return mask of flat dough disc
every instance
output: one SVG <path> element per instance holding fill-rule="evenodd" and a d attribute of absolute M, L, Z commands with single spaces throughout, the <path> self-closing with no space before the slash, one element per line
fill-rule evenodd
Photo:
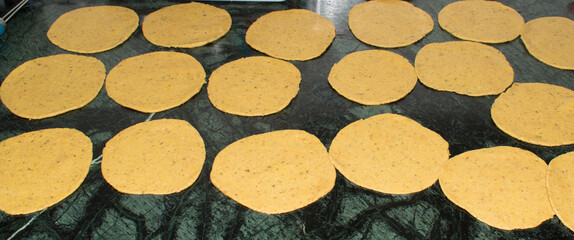
<path fill-rule="evenodd" d="M 54 128 L 25 133 L 0 142 L 0 210 L 12 215 L 32 213 L 49 207 L 63 200 L 70 195 L 81 185 L 88 173 L 92 158 L 92 141 L 79 130 L 62 128 Z"/>
<path fill-rule="evenodd" d="M 574 152 L 569 152 L 553 159 L 549 164 L 547 178 L 548 191 L 551 203 L 556 214 L 562 222 L 565 225 L 572 230 L 574 230 L 574 185 Z"/>
<path fill-rule="evenodd" d="M 544 17 L 528 21 L 525 25 L 521 35 L 522 40 L 530 54 L 539 60 L 551 66 L 562 69 L 574 70 L 574 42 L 571 37 L 574 36 L 574 21 L 563 17 Z"/>
<path fill-rule="evenodd" d="M 495 124 L 503 131 L 511 136 L 523 141 L 534 144 L 546 146 L 556 146 L 574 144 L 574 101 L 574 91 L 566 88 L 554 85 L 542 83 L 516 83 L 494 101 L 491 110 L 491 116 Z"/>
<path fill-rule="evenodd" d="M 428 87 L 441 91 L 447 91 L 470 96 L 479 96 L 500 94 L 511 85 L 514 80 L 514 71 L 505 57 L 500 51 L 490 46 L 480 43 L 464 41 L 450 41 L 452 42 L 432 43 L 424 46 L 418 53 L 416 57 L 414 66 L 417 74 L 421 82 Z"/>
<path fill-rule="evenodd" d="M 62 15 L 52 24 L 47 33 L 47 36 L 50 41 L 61 48 L 69 51 L 81 53 L 93 53 L 105 51 L 114 48 L 127 40 L 139 25 L 139 16 L 132 10 L 124 7 L 116 6 L 97 6 L 95 7 L 86 7 L 77 9 L 66 13 Z"/>
<path fill-rule="evenodd" d="M 164 7 L 146 16 L 142 24 L 142 31 L 146 39 L 155 45 L 166 47 L 189 48 L 198 47 L 214 41 L 222 37 L 230 30 L 232 22 L 230 14 L 225 10 L 206 4 L 195 2 L 191 2 Z"/>
<path fill-rule="evenodd" d="M 336 172 L 329 160 L 327 150 L 317 137 L 301 130 L 282 130 L 251 136 L 237 141 L 224 148 L 215 158 L 210 176 L 213 184 L 223 193 L 239 203 L 255 211 L 270 214 L 275 214 L 289 212 L 309 205 L 328 193 L 335 186 Z"/>
<path fill-rule="evenodd" d="M 34 59 L 24 63 L 12 71 L 4 80 L 0 88 L 0 97 L 2 101 L 11 112 L 21 117 L 31 119 L 40 119 L 54 116 L 83 107 L 95 98 L 101 89 L 106 75 L 105 65 L 96 58 L 69 54 L 61 54 Z"/>
<path fill-rule="evenodd" d="M 437 133 L 422 126 L 418 123 L 404 116 L 393 114 L 380 114 L 363 120 L 359 120 L 350 124 L 342 129 L 333 140 L 329 150 L 331 160 L 339 172 L 352 182 L 362 187 L 380 192 L 394 194 L 407 194 L 421 191 L 433 185 L 438 178 L 442 164 L 449 158 L 449 144 Z"/>
<path fill-rule="evenodd" d="M 332 22 L 316 13 L 305 9 L 291 9 L 289 10 L 275 11 L 262 16 L 255 21 L 248 29 L 246 33 L 246 42 L 253 48 L 273 57 L 288 60 L 308 60 L 317 57 L 323 53 L 331 43 L 335 36 L 335 27 Z"/>
<path fill-rule="evenodd" d="M 103 152 L 101 167 L 103 176 L 107 182 L 120 192 L 131 194 L 169 194 L 179 192 L 191 186 L 198 177 L 203 166 L 206 155 L 203 139 L 194 127 L 184 120 L 168 119 L 162 119 L 140 123 L 123 130 L 107 142 Z"/>
<path fill-rule="evenodd" d="M 222 111 L 233 114 L 244 116 L 260 116 L 267 115 L 278 112 L 286 107 L 297 94 L 301 80 L 301 75 L 299 70 L 291 63 L 273 58 L 260 56 L 244 58 L 227 63 L 214 71 L 210 76 L 207 89 L 210 100 L 215 107 Z"/>
<path fill-rule="evenodd" d="M 438 21 L 441 27 L 456 37 L 465 40 L 475 41 L 489 43 L 500 43 L 510 41 L 518 37 L 522 31 L 524 24 L 524 19 L 517 11 L 496 1 L 457 1 L 448 5 L 441 10 L 438 15 Z"/>
<path fill-rule="evenodd" d="M 187 101 L 201 90 L 201 88 L 205 82 L 206 75 L 202 65 L 194 58 L 188 54 L 176 52 L 165 52 L 161 51 L 157 52 L 148 53 L 123 60 L 111 70 L 106 78 L 106 89 L 109 97 L 121 105 L 138 111 L 151 113 L 162 111 L 179 106 Z"/>
<path fill-rule="evenodd" d="M 353 34 L 362 42 L 379 47 L 392 48 L 406 46 L 416 42 L 433 30 L 434 22 L 430 15 L 421 9 L 416 7 L 409 2 L 388 0 L 390 1 L 371 1 L 359 4 L 355 6 L 350 10 L 348 18 L 349 22 L 349 27 Z"/>
<path fill-rule="evenodd" d="M 417 77 L 414 68 L 407 59 L 398 54 L 389 51 L 381 50 L 367 50 L 353 53 L 346 56 L 333 66 L 329 75 L 328 80 L 330 84 L 338 93 L 355 102 L 367 105 L 375 105 L 388 103 L 396 101 L 406 96 L 415 86 L 417 82 Z"/>
<path fill-rule="evenodd" d="M 508 230 L 533 228 L 553 217 L 554 213 L 549 200 L 546 185 L 546 163 L 536 155 L 528 151 L 513 147 L 501 146 L 470 151 L 460 154 L 447 161 L 442 170 L 439 180 L 440 185 L 447 198 L 457 205 L 466 210 L 480 221 L 497 228 Z"/>

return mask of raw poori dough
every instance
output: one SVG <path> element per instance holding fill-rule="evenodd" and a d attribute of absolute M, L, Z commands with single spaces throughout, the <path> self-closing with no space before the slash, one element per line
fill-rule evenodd
<path fill-rule="evenodd" d="M 529 53 L 539 60 L 551 66 L 562 69 L 574 70 L 574 42 L 572 36 L 574 36 L 574 21 L 564 17 L 543 17 L 528 21 L 525 25 L 521 35 L 521 38 Z"/>
<path fill-rule="evenodd" d="M 555 212 L 558 217 L 569 229 L 574 230 L 574 174 L 574 152 L 568 152 L 570 153 L 563 154 L 551 160 L 548 168 L 547 181 L 549 198 Z"/>

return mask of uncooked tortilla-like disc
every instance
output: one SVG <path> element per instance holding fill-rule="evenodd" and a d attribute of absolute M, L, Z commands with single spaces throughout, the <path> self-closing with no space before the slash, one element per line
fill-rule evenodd
<path fill-rule="evenodd" d="M 139 25 L 139 16 L 132 10 L 124 7 L 116 6 L 98 6 L 94 7 L 86 7 L 77 9 L 66 13 L 62 15 L 52 24 L 47 33 L 48 39 L 53 43 L 63 49 L 74 52 L 83 53 L 93 53 L 100 52 L 111 49 L 126 41 L 137 28 Z"/>
<path fill-rule="evenodd" d="M 432 43 L 425 46 L 417 53 L 414 66 L 417 74 L 421 82 L 428 87 L 442 91 L 448 91 L 471 96 L 479 96 L 500 94 L 511 85 L 514 80 L 514 71 L 505 57 L 500 51 L 490 46 L 480 43 L 465 41 L 450 41 L 452 42 Z"/>
<path fill-rule="evenodd" d="M 210 77 L 207 89 L 210 100 L 215 107 L 222 111 L 233 114 L 244 116 L 261 116 L 275 113 L 285 108 L 298 93 L 301 79 L 300 71 L 292 64 L 288 62 L 268 57 L 259 56 L 244 58 L 230 62 L 220 67 L 213 72 Z"/>
<path fill-rule="evenodd" d="M 409 2 L 394 0 L 386 1 L 371 1 L 359 4 L 355 6 L 350 10 L 348 18 L 350 29 L 357 39 L 368 44 L 380 47 L 391 48 L 406 46 L 414 43 L 421 39 L 433 29 L 434 23 L 430 15 L 421 9 L 416 7 Z"/>
<path fill-rule="evenodd" d="M 88 173 L 92 158 L 92 142 L 87 136 L 75 129 L 55 128 L 25 133 L 0 142 L 0 210 L 12 215 L 32 213 L 49 207 L 61 201 L 70 195 L 81 185 Z"/>
<path fill-rule="evenodd" d="M 333 66 L 329 75 L 328 80 L 331 86 L 341 95 L 355 102 L 367 105 L 375 105 L 388 103 L 396 101 L 402 98 L 412 91 L 416 84 L 417 78 L 414 68 L 407 59 L 393 52 L 382 50 L 368 50 L 352 53 L 346 56 Z"/>
<path fill-rule="evenodd" d="M 574 70 L 574 42 L 571 37 L 574 36 L 574 21 L 563 17 L 543 17 L 526 22 L 521 35 L 522 41 L 531 55 L 543 62 L 554 67 L 564 69 Z"/>
<path fill-rule="evenodd" d="M 0 88 L 0 97 L 4 105 L 14 114 L 24 118 L 33 119 L 40 119 L 54 116 L 83 107 L 95 98 L 101 89 L 106 75 L 105 65 L 96 58 L 69 54 L 61 54 L 29 60 L 12 71 L 4 80 Z"/>
<path fill-rule="evenodd" d="M 203 139 L 194 127 L 184 120 L 168 119 L 162 119 L 140 123 L 123 130 L 107 142 L 103 152 L 101 167 L 103 176 L 107 182 L 120 192 L 131 194 L 169 194 L 182 191 L 192 185 L 200 174 L 206 155 Z"/>
<path fill-rule="evenodd" d="M 352 182 L 362 187 L 380 192 L 394 194 L 407 194 L 421 191 L 433 185 L 438 178 L 442 164 L 449 158 L 449 144 L 437 133 L 422 126 L 418 123 L 404 116 L 393 114 L 380 114 L 363 120 L 359 120 L 350 124 L 342 129 L 333 140 L 329 150 L 331 160 L 339 172 Z"/>
<path fill-rule="evenodd" d="M 326 149 L 317 137 L 301 130 L 282 130 L 251 136 L 237 141 L 224 148 L 215 158 L 210 176 L 213 184 L 223 193 L 239 203 L 255 211 L 270 214 L 275 214 L 289 212 L 309 205 L 328 193 L 334 186 L 337 172 L 331 163 Z"/>
<path fill-rule="evenodd" d="M 574 174 L 574 152 L 569 152 L 553 159 L 549 164 L 547 178 L 548 191 L 551 203 L 556 214 L 565 226 L 566 226 L 572 230 L 574 230 Z"/>
<path fill-rule="evenodd" d="M 146 16 L 142 24 L 142 31 L 145 38 L 153 44 L 166 47 L 189 48 L 198 47 L 214 41 L 222 37 L 230 30 L 232 22 L 231 16 L 226 10 L 202 3 L 195 2 L 191 2 L 164 7 Z"/>
<path fill-rule="evenodd" d="M 494 102 L 491 109 L 491 116 L 496 126 L 509 135 L 523 141 L 534 144 L 546 146 L 556 146 L 574 144 L 574 91 L 566 88 L 554 85 L 542 83 L 515 83 L 504 93 L 499 96 Z"/>
<path fill-rule="evenodd" d="M 546 163 L 536 155 L 528 151 L 513 147 L 501 146 L 469 151 L 458 155 L 448 160 L 443 167 L 439 180 L 440 185 L 447 198 L 457 205 L 466 210 L 480 221 L 497 228 L 508 230 L 532 228 L 553 217 L 554 213 L 551 207 L 546 186 Z"/>
<path fill-rule="evenodd" d="M 194 58 L 188 54 L 176 52 L 165 52 L 161 51 L 157 52 L 148 53 L 123 60 L 109 72 L 106 78 L 106 89 L 109 96 L 120 105 L 143 112 L 157 112 L 176 107 L 186 102 L 193 96 L 198 93 L 205 82 L 206 75 L 202 65 Z"/>
<path fill-rule="evenodd" d="M 332 22 L 316 13 L 305 9 L 291 9 L 289 10 L 275 11 L 262 16 L 255 21 L 248 29 L 246 33 L 246 41 L 252 48 L 274 57 L 287 60 L 308 60 L 317 57 L 323 53 L 331 43 L 335 36 L 335 27 Z"/>
<path fill-rule="evenodd" d="M 510 41 L 518 37 L 522 31 L 524 24 L 524 19 L 517 11 L 496 1 L 457 1 L 448 5 L 441 10 L 438 15 L 438 21 L 441 27 L 453 35 L 461 39 L 489 43 L 500 43 Z"/>

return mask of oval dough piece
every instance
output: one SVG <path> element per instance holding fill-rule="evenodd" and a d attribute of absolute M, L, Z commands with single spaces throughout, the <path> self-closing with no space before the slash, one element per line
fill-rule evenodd
<path fill-rule="evenodd" d="M 103 152 L 101 167 L 103 176 L 107 182 L 120 192 L 131 194 L 169 194 L 179 192 L 187 188 L 193 184 L 200 174 L 206 155 L 203 139 L 194 127 L 184 120 L 168 119 L 162 119 L 140 123 L 123 130 L 107 142 Z"/>
<path fill-rule="evenodd" d="M 442 91 L 447 91 L 470 96 L 480 96 L 500 94 L 511 85 L 514 79 L 514 71 L 505 57 L 500 51 L 490 46 L 480 43 L 464 41 L 450 41 L 452 42 L 432 43 L 425 46 L 417 53 L 414 66 L 417 74 L 421 82 L 428 87 Z"/>
<path fill-rule="evenodd" d="M 551 66 L 562 69 L 574 70 L 574 41 L 571 39 L 574 34 L 574 21 L 563 17 L 543 17 L 526 22 L 524 28 L 520 37 L 530 54 L 539 60 Z"/>
<path fill-rule="evenodd" d="M 105 51 L 114 48 L 127 40 L 139 25 L 139 16 L 132 10 L 128 8 L 117 6 L 98 6 L 94 7 L 86 7 L 77 9 L 66 13 L 62 15 L 52 24 L 47 33 L 48 39 L 54 44 L 65 50 L 81 53 L 95 53 Z"/>
<path fill-rule="evenodd" d="M 230 14 L 225 10 L 206 4 L 196 2 L 192 2 L 164 7 L 146 16 L 142 24 L 142 31 L 146 39 L 155 45 L 166 47 L 189 48 L 198 47 L 214 41 L 222 37 L 230 30 L 232 22 Z"/>
<path fill-rule="evenodd" d="M 215 107 L 222 111 L 233 114 L 244 116 L 260 116 L 267 115 L 278 112 L 286 107 L 297 94 L 299 90 L 299 85 L 301 81 L 301 75 L 299 70 L 292 64 L 288 62 L 268 57 L 261 56 L 244 58 L 227 63 L 215 70 L 210 76 L 207 89 L 210 100 Z"/>
<path fill-rule="evenodd" d="M 215 158 L 210 176 L 212 183 L 224 194 L 241 204 L 255 211 L 270 214 L 275 214 L 289 212 L 307 206 L 327 194 L 335 186 L 336 172 L 330 161 L 326 149 L 317 137 L 301 130 L 282 130 L 252 136 L 239 140 L 225 147 Z"/>
<path fill-rule="evenodd" d="M 391 1 L 370 1 L 356 5 L 350 10 L 348 18 L 350 29 L 357 39 L 368 44 L 373 45 L 378 47 L 391 48 L 406 46 L 416 42 L 433 30 L 434 23 L 430 15 L 421 9 L 416 7 L 409 2 L 389 0 Z"/>
<path fill-rule="evenodd" d="M 569 152 L 553 159 L 549 164 L 547 178 L 548 192 L 552 206 L 556 214 L 565 226 L 566 226 L 572 230 L 574 230 L 574 174 L 574 152 Z"/>
<path fill-rule="evenodd" d="M 441 27 L 456 37 L 466 40 L 490 43 L 500 43 L 510 41 L 518 37 L 522 31 L 524 24 L 524 19 L 517 11 L 496 1 L 459 1 L 449 4 L 440 11 L 438 15 L 438 21 Z"/>
<path fill-rule="evenodd" d="M 24 118 L 33 119 L 40 119 L 54 116 L 83 107 L 95 98 L 101 89 L 106 75 L 105 65 L 96 58 L 69 54 L 61 54 L 29 60 L 12 71 L 4 80 L 0 88 L 0 97 L 4 105 L 14 114 Z"/>
<path fill-rule="evenodd" d="M 513 147 L 501 146 L 470 151 L 460 154 L 447 161 L 442 170 L 439 180 L 440 185 L 447 198 L 457 205 L 464 209 L 479 220 L 493 227 L 507 230 L 532 228 L 553 217 L 554 213 L 550 204 L 546 187 L 546 163 L 536 155 L 528 151 Z"/>
<path fill-rule="evenodd" d="M 563 87 L 542 83 L 515 83 L 504 93 L 499 96 L 494 102 L 491 109 L 491 116 L 496 126 L 509 135 L 522 141 L 534 144 L 546 146 L 556 146 L 574 144 L 574 101 L 574 91 Z"/>
<path fill-rule="evenodd" d="M 270 56 L 286 60 L 308 60 L 319 56 L 329 47 L 335 36 L 335 27 L 332 22 L 316 13 L 305 9 L 291 9 L 289 10 L 275 11 L 262 16 L 255 21 L 248 29 L 246 33 L 246 42 L 253 48 Z"/>
<path fill-rule="evenodd" d="M 365 119 L 354 122 L 343 128 L 334 138 L 329 150 L 329 155 L 337 170 L 349 180 L 362 187 L 384 193 L 397 194 L 407 194 L 421 191 L 433 185 L 438 178 L 442 164 L 449 158 L 449 144 L 437 133 L 422 126 L 418 123 L 406 117 L 394 114 L 381 114 Z"/>
<path fill-rule="evenodd" d="M 70 195 L 81 185 L 88 173 L 92 158 L 92 141 L 79 130 L 62 128 L 54 128 L 35 131 L 22 134 L 0 142 L 0 210 L 12 215 L 32 213 L 49 207 L 63 200 Z"/>
<path fill-rule="evenodd" d="M 138 111 L 151 113 L 165 110 L 176 107 L 186 102 L 193 96 L 198 93 L 205 82 L 206 75 L 202 65 L 194 58 L 188 54 L 176 52 L 161 52 L 156 52 L 148 53 L 123 60 L 109 72 L 106 78 L 106 89 L 109 97 L 121 105 Z"/>

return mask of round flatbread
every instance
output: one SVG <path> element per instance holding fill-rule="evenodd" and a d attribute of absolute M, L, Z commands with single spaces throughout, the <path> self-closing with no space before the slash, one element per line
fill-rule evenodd
<path fill-rule="evenodd" d="M 309 205 L 328 193 L 335 186 L 336 172 L 329 160 L 327 150 L 317 137 L 301 130 L 284 130 L 255 135 L 237 141 L 224 148 L 215 158 L 210 176 L 213 184 L 224 194 L 241 204 L 255 211 L 270 214 L 275 214 L 289 212 Z"/>
<path fill-rule="evenodd" d="M 441 91 L 447 91 L 470 96 L 480 96 L 500 94 L 511 85 L 514 80 L 514 71 L 505 57 L 500 51 L 490 46 L 480 43 L 464 41 L 450 41 L 452 42 L 432 43 L 424 46 L 417 54 L 414 65 L 417 74 L 421 82 L 428 87 Z"/>
<path fill-rule="evenodd" d="M 417 82 L 417 77 L 414 68 L 407 59 L 398 54 L 389 51 L 381 50 L 366 50 L 352 53 L 346 56 L 333 66 L 329 75 L 328 80 L 331 86 L 340 94 L 346 98 L 361 104 L 370 105 L 375 105 L 388 103 L 396 101 L 406 96 L 415 86 Z"/>
<path fill-rule="evenodd" d="M 138 111 L 151 113 L 165 110 L 176 107 L 186 102 L 193 96 L 198 93 L 205 82 L 206 75 L 202 65 L 194 58 L 188 54 L 176 52 L 152 52 L 126 59 L 122 61 L 109 72 L 106 78 L 106 89 L 109 97 L 121 105 Z"/>
<path fill-rule="evenodd" d="M 524 28 L 520 37 L 530 54 L 539 60 L 551 66 L 562 69 L 574 70 L 574 41 L 571 39 L 574 34 L 574 21 L 564 17 L 543 17 L 526 22 Z"/>
<path fill-rule="evenodd" d="M 574 203 L 574 192 L 571 190 L 574 189 L 574 165 L 574 152 L 569 152 L 553 159 L 549 164 L 547 176 L 547 184 L 550 201 L 555 212 L 564 225 L 566 225 L 569 229 L 574 230 Z"/>
<path fill-rule="evenodd" d="M 142 24 L 142 31 L 146 39 L 155 45 L 166 47 L 189 48 L 198 47 L 214 41 L 222 37 L 230 30 L 232 22 L 231 16 L 226 10 L 202 3 L 195 2 L 191 2 L 164 7 L 146 16 Z"/>
<path fill-rule="evenodd" d="M 40 119 L 54 116 L 83 107 L 95 98 L 101 89 L 106 75 L 105 65 L 96 58 L 69 54 L 61 54 L 29 60 L 15 69 L 5 78 L 0 87 L 0 97 L 4 105 L 14 114 L 27 119 Z"/>
<path fill-rule="evenodd" d="M 333 140 L 329 150 L 329 155 L 337 170 L 350 181 L 362 187 L 380 192 L 394 194 L 407 194 L 421 191 L 433 185 L 438 178 L 442 164 L 449 158 L 449 144 L 437 133 L 422 126 L 418 123 L 406 117 L 394 114 L 380 114 L 363 120 L 359 120 L 350 124 L 342 129 Z"/>
<path fill-rule="evenodd" d="M 105 51 L 114 48 L 127 40 L 139 25 L 139 16 L 132 10 L 124 7 L 116 6 L 97 6 L 95 7 L 86 7 L 77 9 L 66 13 L 62 15 L 52 24 L 47 33 L 48 39 L 54 44 L 63 49 L 74 52 L 83 53 L 93 53 Z"/>
<path fill-rule="evenodd" d="M 532 228 L 553 217 L 554 213 L 550 204 L 546 187 L 546 163 L 536 155 L 528 151 L 513 147 L 502 146 L 470 151 L 458 155 L 447 161 L 442 170 L 439 180 L 440 185 L 447 198 L 457 205 L 466 210 L 480 221 L 497 228 L 508 230 Z"/>
<path fill-rule="evenodd" d="M 524 24 L 524 19 L 517 11 L 496 1 L 458 1 L 449 4 L 440 11 L 438 15 L 438 21 L 441 27 L 456 37 L 465 40 L 475 41 L 489 43 L 500 43 L 510 41 L 518 37 L 522 31 Z"/>
<path fill-rule="evenodd" d="M 206 156 L 204 142 L 197 130 L 186 121 L 173 119 L 162 119 L 140 123 L 123 130 L 107 142 L 103 152 L 101 166 L 103 176 L 107 182 L 120 192 L 131 194 L 169 194 L 179 192 L 191 186 L 199 176 Z"/>
<path fill-rule="evenodd" d="M 434 22 L 430 15 L 421 9 L 416 7 L 409 2 L 393 0 L 387 1 L 371 1 L 359 4 L 355 6 L 350 10 L 348 18 L 350 29 L 357 39 L 368 44 L 379 47 L 392 48 L 406 46 L 416 42 L 433 30 Z"/>
<path fill-rule="evenodd" d="M 323 53 L 331 43 L 335 36 L 335 27 L 332 22 L 316 13 L 305 9 L 291 9 L 289 10 L 275 11 L 262 16 L 255 21 L 248 29 L 246 33 L 246 42 L 253 48 L 257 50 L 273 57 L 288 60 L 308 60 L 317 57 Z"/>
<path fill-rule="evenodd" d="M 74 129 L 54 128 L 25 133 L 0 142 L 0 210 L 12 215 L 32 213 L 49 207 L 61 201 L 70 195 L 81 185 L 88 173 L 92 158 L 92 141 L 81 132 Z"/>
<path fill-rule="evenodd" d="M 522 141 L 534 144 L 546 146 L 556 146 L 574 144 L 574 101 L 574 91 L 566 88 L 554 85 L 542 83 L 515 83 L 504 93 L 499 96 L 494 102 L 491 109 L 491 116 L 496 126 L 509 135 Z"/>
<path fill-rule="evenodd" d="M 299 70 L 291 63 L 273 58 L 260 56 L 244 58 L 227 63 L 214 71 L 210 76 L 207 89 L 210 100 L 215 107 L 222 111 L 233 114 L 244 116 L 262 116 L 278 112 L 287 106 L 298 93 L 301 80 L 301 75 Z"/>

